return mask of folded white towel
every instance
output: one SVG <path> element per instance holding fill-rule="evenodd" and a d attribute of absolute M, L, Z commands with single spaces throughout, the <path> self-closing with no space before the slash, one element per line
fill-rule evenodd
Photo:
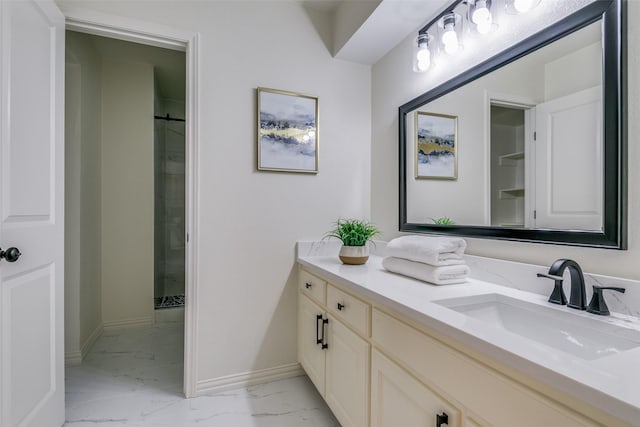
<path fill-rule="evenodd" d="M 382 260 L 383 267 L 389 271 L 437 285 L 445 285 L 465 282 L 470 271 L 469 267 L 465 264 L 442 266 L 433 266 L 426 264 L 399 258 L 391 257 L 387 257 Z"/>
<path fill-rule="evenodd" d="M 466 241 L 461 238 L 437 237 L 410 235 L 401 237 L 391 240 L 386 247 L 386 255 L 390 256 L 428 264 L 437 266 L 464 264 L 463 255 L 466 248 Z"/>

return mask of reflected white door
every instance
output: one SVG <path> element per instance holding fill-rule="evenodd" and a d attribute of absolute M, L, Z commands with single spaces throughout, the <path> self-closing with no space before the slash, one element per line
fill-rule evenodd
<path fill-rule="evenodd" d="M 535 185 L 535 228 L 542 228 L 577 230 L 602 230 L 603 187 L 603 155 L 601 86 L 599 86 L 537 105 L 536 110 L 536 129 L 537 135 L 535 145 L 536 180 Z"/>
<path fill-rule="evenodd" d="M 5 427 L 60 427 L 64 421 L 63 248 L 64 162 L 64 18 L 52 0 L 0 1 L 0 248 L 17 247 L 22 254 L 15 263 L 0 260 L 0 426 Z"/>

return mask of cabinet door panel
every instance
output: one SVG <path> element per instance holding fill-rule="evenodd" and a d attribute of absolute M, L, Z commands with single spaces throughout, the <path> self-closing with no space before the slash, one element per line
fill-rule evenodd
<path fill-rule="evenodd" d="M 333 316 L 329 316 L 328 347 L 326 355 L 326 388 L 325 399 L 343 427 L 360 427 L 368 425 L 369 402 L 369 357 L 370 345 L 365 341 L 345 326 Z"/>
<path fill-rule="evenodd" d="M 458 410 L 446 402 L 421 383 L 380 353 L 373 349 L 372 355 L 371 398 L 371 427 L 423 426 L 428 427 L 436 427 L 436 415 L 446 413 L 449 419 L 447 427 L 459 427 L 460 415 Z"/>
<path fill-rule="evenodd" d="M 298 315 L 298 357 L 300 363 L 313 383 L 321 394 L 324 395 L 325 381 L 325 353 L 317 343 L 317 327 L 318 325 L 317 316 L 324 314 L 323 310 L 304 295 L 299 294 Z"/>

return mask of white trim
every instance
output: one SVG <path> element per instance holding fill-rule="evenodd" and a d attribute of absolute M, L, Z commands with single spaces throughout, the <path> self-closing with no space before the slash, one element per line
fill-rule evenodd
<path fill-rule="evenodd" d="M 196 395 L 201 395 L 260 384 L 278 380 L 300 376 L 305 374 L 299 363 L 292 363 L 276 367 L 258 370 L 211 379 L 197 381 Z"/>
<path fill-rule="evenodd" d="M 73 351 L 75 352 L 71 352 L 65 353 L 65 367 L 80 366 L 83 359 L 82 354 L 80 351 Z"/>
<path fill-rule="evenodd" d="M 195 395 L 198 375 L 197 368 L 197 308 L 199 279 L 197 274 L 198 258 L 197 247 L 199 216 L 198 154 L 199 140 L 199 73 L 200 62 L 199 33 L 186 32 L 162 25 L 94 11 L 87 9 L 60 5 L 67 20 L 67 29 L 165 48 L 186 51 L 186 68 L 185 137 L 186 163 L 185 167 L 186 177 L 186 231 L 189 239 L 186 251 L 185 306 L 184 375 L 184 393 L 187 398 Z M 105 322 L 105 329 L 112 326 Z"/>
<path fill-rule="evenodd" d="M 89 352 L 96 341 L 102 334 L 104 330 L 104 324 L 100 322 L 96 327 L 90 334 L 85 341 L 80 347 L 80 350 L 71 352 L 65 353 L 65 366 L 76 366 L 80 365 Z"/>
<path fill-rule="evenodd" d="M 147 317 L 133 318 L 121 320 L 109 321 L 104 322 L 103 327 L 103 331 L 108 331 L 110 330 L 124 328 L 138 326 L 148 326 L 153 324 L 153 316 L 145 316 Z"/>
<path fill-rule="evenodd" d="M 81 354 L 81 358 L 83 361 L 97 340 L 102 334 L 104 330 L 104 324 L 100 322 L 87 338 L 81 346 L 80 352 Z"/>

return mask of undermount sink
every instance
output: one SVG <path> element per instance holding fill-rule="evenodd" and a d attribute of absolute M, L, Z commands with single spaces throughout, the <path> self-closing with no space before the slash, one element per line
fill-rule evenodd
<path fill-rule="evenodd" d="M 564 310 L 559 310 L 499 294 L 492 293 L 466 297 L 462 297 L 433 301 L 437 304 L 478 320 L 501 328 L 529 339 L 586 360 L 593 360 L 623 352 L 640 346 L 640 331 L 611 324 L 598 319 L 575 315 Z"/>

